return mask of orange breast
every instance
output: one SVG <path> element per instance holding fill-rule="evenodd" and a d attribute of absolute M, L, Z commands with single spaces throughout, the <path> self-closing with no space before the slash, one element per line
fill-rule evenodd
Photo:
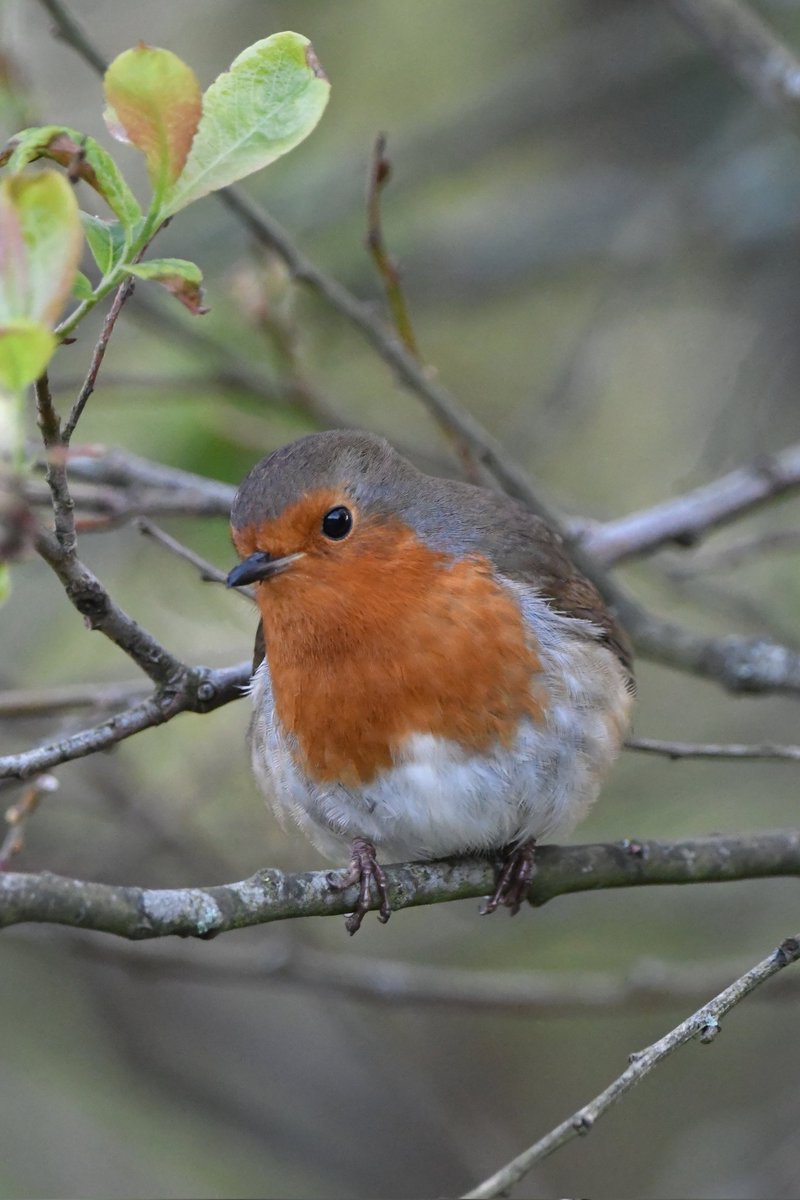
<path fill-rule="evenodd" d="M 351 786 L 369 782 L 413 733 L 428 733 L 455 741 L 466 749 L 482 751 L 498 741 L 509 744 L 523 715 L 540 719 L 545 696 L 537 677 L 542 668 L 514 598 L 493 579 L 488 563 L 480 559 L 454 562 L 424 546 L 405 525 L 383 523 L 362 527 L 352 545 L 320 558 L 309 554 L 284 574 L 258 586 L 277 715 L 284 729 L 296 736 L 303 768 L 317 781 L 338 781 Z"/>

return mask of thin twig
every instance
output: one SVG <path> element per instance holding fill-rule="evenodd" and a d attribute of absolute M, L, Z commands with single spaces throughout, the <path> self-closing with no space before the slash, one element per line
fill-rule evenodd
<path fill-rule="evenodd" d="M 108 64 L 84 34 L 80 26 L 71 16 L 58 0 L 39 0 L 55 22 L 55 32 L 59 38 L 76 49 L 89 65 L 100 75 L 104 74 Z"/>
<path fill-rule="evenodd" d="M 74 554 L 64 554 L 55 537 L 43 530 L 39 530 L 35 538 L 36 549 L 62 582 L 68 599 L 82 616 L 90 629 L 100 631 L 125 653 L 156 683 L 168 688 L 186 676 L 188 668 L 171 654 L 147 631 L 129 616 L 112 599 L 97 577 Z"/>
<path fill-rule="evenodd" d="M 80 708 L 106 709 L 125 704 L 151 690 L 151 686 L 142 680 L 122 683 L 87 683 L 48 688 L 17 689 L 0 692 L 0 719 L 43 717 Z"/>
<path fill-rule="evenodd" d="M 0 778 L 26 779 L 39 772 L 111 747 L 133 735 L 165 723 L 184 712 L 206 713 L 244 696 L 251 674 L 250 663 L 243 663 L 234 667 L 211 669 L 203 667 L 185 668 L 142 701 L 112 716 L 99 725 L 64 738 L 20 753 L 0 757 Z"/>
<path fill-rule="evenodd" d="M 227 580 L 226 573 L 168 534 L 146 518 L 139 518 L 136 523 L 141 533 L 151 538 L 176 556 L 187 562 L 197 569 L 202 581 L 226 584 Z M 249 600 L 254 600 L 254 594 L 251 587 L 239 589 Z"/>
<path fill-rule="evenodd" d="M 800 746 L 775 744 L 734 744 L 695 743 L 631 737 L 626 740 L 625 745 L 627 749 L 666 757 L 675 760 L 688 758 L 705 759 L 728 759 L 779 760 L 800 761 Z"/>
<path fill-rule="evenodd" d="M 0 872 L 7 870 L 12 858 L 23 849 L 25 824 L 35 811 L 43 795 L 55 791 L 59 786 L 58 781 L 54 776 L 44 773 L 30 783 L 16 803 L 6 810 L 5 817 L 8 827 L 6 834 L 0 843 Z"/>
<path fill-rule="evenodd" d="M 68 418 L 63 428 L 62 439 L 64 445 L 68 445 L 87 402 L 94 390 L 99 370 L 103 360 L 118 317 L 124 304 L 134 291 L 135 279 L 129 275 L 119 286 L 112 303 L 104 319 L 100 335 L 93 351 L 88 372 Z"/>
<path fill-rule="evenodd" d="M 391 176 L 391 164 L 386 155 L 386 135 L 380 132 L 375 142 L 369 168 L 367 194 L 367 226 L 366 245 L 383 285 L 394 326 L 407 350 L 417 359 L 422 360 L 405 297 L 397 264 L 389 252 L 383 233 L 381 205 L 382 193 Z"/>
<path fill-rule="evenodd" d="M 387 246 L 382 223 L 382 194 L 391 176 L 392 166 L 386 155 L 387 136 L 381 132 L 376 139 L 368 173 L 367 202 L 367 227 L 366 244 L 384 289 L 393 324 L 403 345 L 418 362 L 423 363 L 401 281 L 399 269 Z M 457 431 L 449 423 L 442 423 L 443 430 L 462 462 L 466 478 L 475 485 L 482 482 L 480 468 L 471 450 Z"/>
<path fill-rule="evenodd" d="M 233 929 L 304 916 L 342 915 L 353 910 L 359 886 L 333 891 L 326 871 L 288 875 L 276 869 L 264 869 L 244 881 L 211 887 L 158 890 L 101 884 L 51 875 L 0 875 L 0 926 L 28 922 L 45 922 L 111 933 L 134 940 L 170 936 L 207 937 Z M 537 848 L 537 871 L 528 896 L 531 903 L 539 906 L 560 895 L 609 888 L 719 882 L 772 877 L 800 877 L 800 831 L 739 837 L 715 837 L 675 843 L 628 841 L 614 844 Z M 482 858 L 453 858 L 439 861 L 400 864 L 385 868 L 392 909 L 487 896 L 496 884 L 494 864 Z"/>
<path fill-rule="evenodd" d="M 486 1200 L 503 1195 L 530 1171 L 532 1167 L 575 1138 L 589 1133 L 597 1121 L 609 1108 L 638 1083 L 672 1052 L 697 1037 L 701 1043 L 710 1043 L 719 1032 L 721 1019 L 736 1005 L 771 977 L 800 958 L 800 934 L 788 938 L 772 953 L 737 979 L 714 998 L 663 1037 L 641 1051 L 631 1055 L 628 1068 L 595 1098 L 478 1186 L 465 1194 L 462 1200 Z"/>

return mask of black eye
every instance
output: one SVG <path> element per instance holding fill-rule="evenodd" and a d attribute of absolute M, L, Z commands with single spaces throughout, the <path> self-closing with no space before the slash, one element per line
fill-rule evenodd
<path fill-rule="evenodd" d="M 322 530 L 324 535 L 333 540 L 340 540 L 348 534 L 352 527 L 352 516 L 349 510 L 343 506 L 337 506 L 329 511 L 324 517 L 322 523 Z"/>

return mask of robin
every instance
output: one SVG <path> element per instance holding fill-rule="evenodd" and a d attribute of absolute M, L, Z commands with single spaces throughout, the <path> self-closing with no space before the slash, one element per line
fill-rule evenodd
<path fill-rule="evenodd" d="M 576 571 L 555 532 L 515 500 L 486 489 L 423 474 L 382 439 L 365 433 L 336 431 L 305 436 L 259 461 L 242 483 L 232 507 L 232 537 L 242 561 L 228 574 L 228 586 L 254 585 L 260 613 L 252 685 L 251 751 L 255 775 L 280 819 L 296 821 L 320 850 L 334 857 L 350 842 L 351 860 L 347 873 L 328 876 L 332 888 L 360 885 L 358 904 L 346 923 L 351 934 L 359 929 L 375 885 L 383 923 L 390 915 L 385 878 L 377 856 L 397 862 L 475 852 L 503 856 L 497 886 L 483 912 L 505 905 L 517 913 L 530 887 L 535 842 L 572 829 L 592 804 L 626 732 L 634 691 L 629 644 L 593 585 Z"/>

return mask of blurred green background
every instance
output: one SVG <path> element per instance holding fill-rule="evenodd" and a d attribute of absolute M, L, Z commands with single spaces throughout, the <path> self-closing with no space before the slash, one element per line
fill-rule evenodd
<path fill-rule="evenodd" d="M 704 55 L 661 6 L 623 0 L 403 0 L 73 1 L 72 10 L 109 58 L 140 39 L 178 51 L 206 85 L 246 44 L 284 27 L 309 35 L 334 85 L 329 109 L 310 141 L 246 185 L 315 259 L 379 307 L 382 298 L 363 247 L 365 174 L 375 133 L 386 130 L 394 172 L 383 210 L 426 360 L 566 511 L 607 519 L 655 502 L 800 436 L 796 386 L 800 361 L 800 142 Z M 572 1016 L 514 1016 L 348 999 L 318 978 L 245 984 L 226 974 L 231 959 L 254 966 L 292 944 L 357 955 L 363 973 L 375 957 L 491 971 L 542 969 L 628 971 L 646 957 L 697 965 L 699 1006 L 708 965 L 755 961 L 797 927 L 796 886 L 786 881 L 574 896 L 517 917 L 478 920 L 476 902 L 398 913 L 385 929 L 371 918 L 351 944 L 340 920 L 311 920 L 228 935 L 211 943 L 122 946 L 110 938 L 28 926 L 4 933 L 0 977 L 0 1194 L 7 1196 L 387 1197 L 453 1195 L 475 1183 L 599 1091 L 637 1050 L 689 1013 L 692 1003 Z M 345 421 L 388 434 L 424 466 L 458 469 L 432 422 L 339 316 L 293 289 L 213 197 L 187 210 L 159 240 L 158 251 L 199 261 L 212 313 L 194 321 L 175 305 L 157 322 L 131 304 L 121 319 L 77 440 L 114 446 L 235 483 L 261 454 L 314 426 L 297 401 L 311 389 Z M 305 870 L 323 865 L 308 844 L 277 829 L 251 781 L 244 743 L 249 707 L 239 702 L 205 718 L 189 716 L 56 772 L 61 785 L 30 822 L 18 868 L 158 887 L 231 881 L 266 865 Z M 685 1048 L 585 1138 L 535 1169 L 516 1196 L 796 1196 L 800 1047 L 792 1006 L 752 1001 L 730 1016 L 713 1048 Z M 626 753 L 578 840 L 689 836 L 790 826 L 797 820 L 797 765 L 674 763 Z M 82 538 L 82 552 L 118 601 L 186 662 L 225 665 L 249 656 L 255 617 L 237 596 L 198 582 L 191 569 L 128 526 Z M 797 554 L 764 555 L 733 571 L 675 577 L 688 554 L 673 549 L 623 575 L 650 606 L 698 629 L 766 634 L 799 645 Z M 46 566 L 33 558 L 14 569 L 14 593 L 2 614 L 1 688 L 133 678 L 132 665 L 102 637 L 88 635 Z M 101 83 L 69 48 L 54 40 L 40 5 L 3 0 L 3 121 L 8 133 L 28 123 L 62 121 L 111 143 L 101 122 Z M 800 741 L 791 700 L 733 699 L 709 684 L 640 662 L 636 732 L 662 738 Z M 225 569 L 234 562 L 225 521 L 174 520 L 163 525 Z M 89 713 L 3 724 L 2 750 L 11 751 L 85 727 Z M 98 321 L 60 354 L 54 374 L 63 408 L 85 372 Z M 719 547 L 747 532 L 796 528 L 797 503 L 785 502 L 715 536 Z M 798 3 L 759 5 L 789 43 L 800 47 Z M 142 196 L 146 186 L 134 151 L 114 149 Z M 246 368 L 258 386 L 231 385 L 230 363 Z M 263 329 L 264 301 L 281 328 Z"/>

